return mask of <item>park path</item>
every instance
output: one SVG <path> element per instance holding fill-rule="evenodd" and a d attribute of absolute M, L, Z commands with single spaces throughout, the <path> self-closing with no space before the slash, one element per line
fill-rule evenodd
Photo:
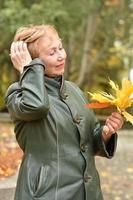
<path fill-rule="evenodd" d="M 115 156 L 111 159 L 104 159 L 100 157 L 97 157 L 96 160 L 97 168 L 100 174 L 102 189 L 104 195 L 104 199 L 107 200 L 133 200 L 133 129 L 129 130 L 125 130 L 119 131 L 119 135 L 117 148 Z"/>

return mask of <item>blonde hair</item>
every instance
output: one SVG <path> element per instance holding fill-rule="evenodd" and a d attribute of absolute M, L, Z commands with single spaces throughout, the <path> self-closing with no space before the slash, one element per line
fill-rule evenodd
<path fill-rule="evenodd" d="M 33 59 L 37 57 L 38 57 L 36 42 L 39 38 L 44 37 L 50 32 L 51 32 L 58 35 L 58 34 L 55 28 L 53 27 L 55 26 L 49 25 L 30 25 L 28 26 L 20 27 L 17 31 L 14 37 L 14 41 L 16 42 L 17 41 L 23 41 L 27 43 L 28 49 Z"/>

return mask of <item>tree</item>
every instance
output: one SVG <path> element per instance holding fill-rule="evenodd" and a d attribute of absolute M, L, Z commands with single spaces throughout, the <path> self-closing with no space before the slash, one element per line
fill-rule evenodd
<path fill-rule="evenodd" d="M 58 30 L 63 41 L 67 54 L 66 72 L 65 74 L 66 78 L 75 82 L 85 91 L 88 90 L 93 90 L 99 88 L 106 88 L 107 76 L 118 81 L 118 75 L 124 67 L 123 56 L 119 54 L 119 56 L 114 49 L 114 44 L 119 40 L 125 44 L 125 42 L 129 44 L 128 40 L 129 30 L 131 30 L 132 23 L 131 16 L 131 4 L 132 0 L 88 0 L 72 0 L 49 0 L 45 1 L 41 0 L 31 0 L 27 1 L 23 0 L 5 0 L 0 2 L 1 7 L 0 18 L 0 33 L 1 37 L 0 46 L 0 57 L 1 71 L 4 75 L 0 77 L 0 83 L 2 84 L 0 91 L 3 103 L 3 96 L 5 93 L 5 88 L 12 82 L 16 80 L 18 76 L 17 71 L 15 74 L 9 56 L 9 50 L 13 36 L 17 28 L 29 24 L 40 24 L 45 23 L 54 24 Z"/>

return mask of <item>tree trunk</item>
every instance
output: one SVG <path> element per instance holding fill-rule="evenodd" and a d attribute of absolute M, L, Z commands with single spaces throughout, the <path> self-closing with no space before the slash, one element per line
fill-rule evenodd
<path fill-rule="evenodd" d="M 93 40 L 94 37 L 96 32 L 98 23 L 97 19 L 97 15 L 94 11 L 93 13 L 89 14 L 87 20 L 86 30 L 84 42 L 83 49 L 83 54 L 81 62 L 81 66 L 78 79 L 77 82 L 76 82 L 79 87 L 81 86 L 84 80 L 84 77 L 87 71 L 91 69 L 88 69 L 89 65 L 88 60 L 89 55 L 89 51 L 90 51 L 92 46 Z"/>
<path fill-rule="evenodd" d="M 68 43 L 66 48 L 67 52 L 67 58 L 66 62 L 67 60 L 66 65 L 67 66 L 65 70 L 65 77 L 67 80 L 70 76 L 71 71 L 70 70 L 72 66 L 72 56 L 74 45 L 74 37 L 72 36 L 68 36 Z"/>

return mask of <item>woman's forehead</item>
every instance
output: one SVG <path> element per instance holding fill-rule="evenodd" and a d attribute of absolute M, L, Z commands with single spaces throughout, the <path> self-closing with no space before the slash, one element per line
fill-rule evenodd
<path fill-rule="evenodd" d="M 43 48 L 48 50 L 49 49 L 53 48 L 57 46 L 61 43 L 61 38 L 58 38 L 60 37 L 56 34 L 51 34 L 53 35 L 48 35 L 40 38 L 38 42 L 38 45 Z"/>

